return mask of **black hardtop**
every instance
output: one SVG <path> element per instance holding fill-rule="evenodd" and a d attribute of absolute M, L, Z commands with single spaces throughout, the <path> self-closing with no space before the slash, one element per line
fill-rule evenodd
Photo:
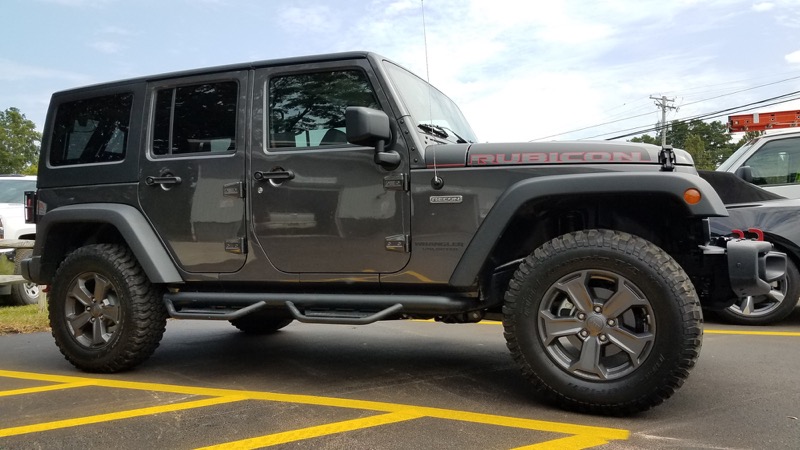
<path fill-rule="evenodd" d="M 99 83 L 54 92 L 53 96 L 76 93 L 85 90 L 91 90 L 160 80 L 165 79 L 205 75 L 209 74 L 270 67 L 308 64 L 339 61 L 361 59 L 371 59 L 375 61 L 388 59 L 375 53 L 366 51 L 352 51 L 335 53 L 293 57 L 247 62 L 170 72 Z"/>

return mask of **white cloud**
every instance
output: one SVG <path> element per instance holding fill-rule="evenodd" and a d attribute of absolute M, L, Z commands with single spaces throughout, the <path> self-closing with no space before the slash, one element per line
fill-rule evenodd
<path fill-rule="evenodd" d="M 756 3 L 752 5 L 752 9 L 757 12 L 763 12 L 773 10 L 775 6 L 775 4 L 770 2 L 762 2 L 760 3 Z"/>
<path fill-rule="evenodd" d="M 108 41 L 97 41 L 89 44 L 90 47 L 102 53 L 111 54 L 115 54 L 119 52 L 123 47 L 119 43 Z"/>
<path fill-rule="evenodd" d="M 786 55 L 785 54 L 785 59 L 788 63 L 793 64 L 800 64 L 800 50 L 793 52 Z"/>

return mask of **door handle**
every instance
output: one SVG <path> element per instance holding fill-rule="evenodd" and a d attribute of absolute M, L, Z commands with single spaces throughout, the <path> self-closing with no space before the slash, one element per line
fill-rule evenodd
<path fill-rule="evenodd" d="M 158 185 L 164 186 L 167 185 L 179 185 L 182 181 L 180 177 L 174 176 L 163 176 L 159 177 L 147 176 L 145 179 L 145 184 L 149 186 Z"/>
<path fill-rule="evenodd" d="M 280 168 L 268 172 L 256 171 L 253 176 L 256 181 L 263 181 L 268 180 L 277 181 L 290 180 L 294 178 L 295 176 L 294 172 L 290 170 L 284 170 Z"/>

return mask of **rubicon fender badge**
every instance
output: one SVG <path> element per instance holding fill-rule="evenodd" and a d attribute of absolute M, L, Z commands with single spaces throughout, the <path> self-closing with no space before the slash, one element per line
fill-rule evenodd
<path fill-rule="evenodd" d="M 458 204 L 463 202 L 463 197 L 460 195 L 452 195 L 448 196 L 430 196 L 429 200 L 431 204 Z"/>

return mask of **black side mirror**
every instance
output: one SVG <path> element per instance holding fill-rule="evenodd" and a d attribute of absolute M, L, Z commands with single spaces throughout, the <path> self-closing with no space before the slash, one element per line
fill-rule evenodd
<path fill-rule="evenodd" d="M 745 181 L 752 183 L 753 181 L 752 168 L 749 166 L 740 166 L 735 172 L 734 174 Z"/>
<path fill-rule="evenodd" d="M 346 131 L 347 141 L 352 144 L 376 147 L 374 162 L 389 170 L 397 168 L 401 162 L 401 155 L 395 151 L 385 151 L 383 146 L 393 138 L 388 115 L 382 111 L 364 107 L 347 107 L 345 113 Z"/>

